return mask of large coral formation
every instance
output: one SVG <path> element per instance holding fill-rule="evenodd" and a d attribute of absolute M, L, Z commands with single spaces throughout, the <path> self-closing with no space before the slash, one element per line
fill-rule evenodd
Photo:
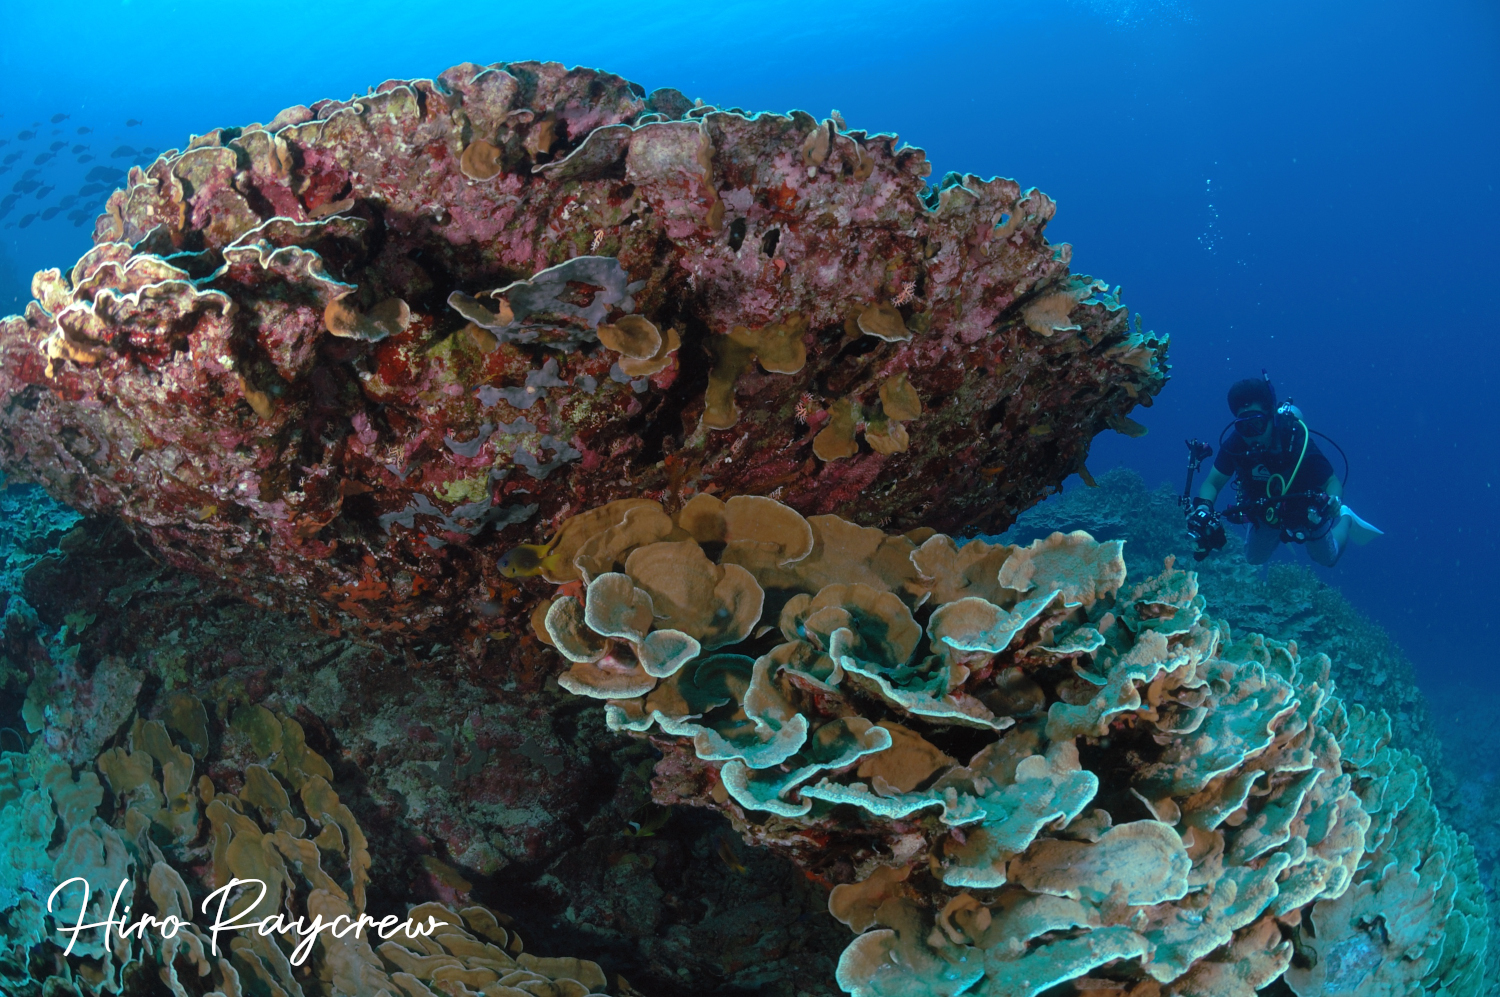
<path fill-rule="evenodd" d="M 1328 657 L 1253 634 L 1238 639 L 1205 614 L 1195 575 L 1173 566 L 1127 590 L 1120 543 L 1060 532 L 1025 547 L 955 542 L 928 529 L 896 537 L 831 516 L 803 517 L 767 498 L 697 498 L 674 518 L 651 506 L 609 507 L 591 516 L 576 571 L 541 621 L 549 641 L 572 663 L 559 683 L 605 702 L 611 728 L 659 732 L 658 799 L 721 806 L 750 839 L 788 852 L 814 872 L 854 871 L 856 880 L 834 888 L 829 909 L 859 934 L 839 961 L 838 982 L 857 997 L 965 993 L 1033 997 L 1065 981 L 1091 993 L 1249 996 L 1280 977 L 1300 995 L 1480 993 L 1490 924 L 1471 845 L 1436 816 L 1422 763 L 1389 745 L 1389 719 L 1334 697 Z"/>
<path fill-rule="evenodd" d="M 29 491 L 5 494 L 19 551 L 3 553 L 25 569 L 24 591 L 0 592 L 13 611 L 0 665 L 23 675 L 14 698 L 1 694 L 10 726 L 25 733 L 20 691 L 29 688 L 48 743 L 58 742 L 78 770 L 129 737 L 129 712 L 90 716 L 90 704 L 130 700 L 148 717 L 163 717 L 173 690 L 191 689 L 207 703 L 246 698 L 298 719 L 339 776 L 338 790 L 371 842 L 372 882 L 387 889 L 367 902 L 379 913 L 432 897 L 417 859 L 433 850 L 483 888 L 474 898 L 522 916 L 531 948 L 595 957 L 651 995 L 747 990 L 784 996 L 837 993 L 833 967 L 849 931 L 826 914 L 827 894 L 815 881 L 853 882 L 855 869 L 840 859 L 805 876 L 773 850 L 725 845 L 723 821 L 713 812 L 654 807 L 647 800 L 651 745 L 612 739 L 587 701 L 541 689 L 550 665 L 541 659 L 522 671 L 473 673 L 444 648 L 421 646 L 407 659 L 312 630 L 307 621 L 244 606 L 218 586 L 151 563 L 119 527 L 91 520 L 63 538 L 76 518 Z M 1276 568 L 1265 581 L 1248 572 L 1233 543 L 1224 558 L 1200 565 L 1200 591 L 1214 616 L 1271 632 L 1302 647 L 1334 649 L 1339 697 L 1389 709 L 1396 728 L 1393 744 L 1419 747 L 1431 768 L 1439 760 L 1424 708 L 1400 653 L 1335 593 L 1299 568 Z M 1173 495 L 1145 490 L 1131 475 L 1112 474 L 1023 515 L 1018 542 L 1080 527 L 1121 540 L 1132 578 L 1158 572 L 1165 553 L 1186 551 Z M 1486 785 L 1477 776 L 1458 793 L 1441 768 L 1432 771 L 1441 812 L 1495 851 L 1486 813 L 1461 804 L 1480 800 Z M 941 572 L 953 581 L 933 597 L 945 601 L 985 592 L 985 575 L 998 576 L 1000 544 L 986 555 Z M 913 779 L 945 753 L 923 751 L 901 766 L 874 765 L 866 773 L 910 791 Z M 1475 737 L 1477 703 L 1469 703 L 1453 725 L 1455 736 Z M 43 632 L 36 643 L 19 639 L 33 625 Z M 946 920 L 959 925 L 970 915 L 955 907 Z M 1361 954 L 1360 944 L 1344 944 L 1337 953 Z M 1306 932 L 1297 945 L 1317 944 Z"/>
<path fill-rule="evenodd" d="M 150 975 L 176 996 L 234 997 L 244 993 L 340 997 L 578 997 L 606 988 L 600 966 L 582 959 L 533 956 L 507 927 L 511 920 L 482 907 L 420 903 L 396 916 L 372 917 L 369 930 L 311 934 L 307 923 L 364 916 L 372 862 L 363 830 L 331 785 L 332 767 L 308 745 L 298 721 L 255 705 L 240 705 L 223 728 L 200 700 L 181 693 L 165 700 L 162 720 L 135 719 L 120 744 L 101 753 L 92 770 L 76 772 L 38 741 L 28 753 L 0 753 L 0 820 L 7 858 L 0 884 L 0 984 L 17 997 L 46 993 L 88 995 L 139 992 Z M 180 929 L 115 934 L 107 946 L 99 929 L 82 933 L 71 950 L 60 930 L 77 922 L 86 893 L 75 877 L 88 882 L 87 923 L 101 923 L 107 913 L 138 925 L 144 914 L 181 921 Z M 204 928 L 220 919 L 253 922 L 281 913 L 275 930 L 241 930 L 217 939 Z M 234 889 L 219 907 L 204 900 L 236 879 L 262 883 Z M 212 733 L 222 736 L 220 756 L 203 772 Z M 405 920 L 427 929 L 391 931 Z"/>
<path fill-rule="evenodd" d="M 602 715 L 552 683 L 552 655 L 529 638 L 497 638 L 537 648 L 490 669 L 478 669 L 453 649 L 423 643 L 403 654 L 317 631 L 306 618 L 259 610 L 218 585 L 152 562 L 117 523 L 88 519 L 64 536 L 49 525 L 76 520 L 28 485 L 17 521 L 33 524 L 40 535 L 22 534 L 33 553 L 21 590 L 8 593 L 10 623 L 0 638 L 0 667 L 18 678 L 1 696 L 0 747 L 15 751 L 38 740 L 76 769 L 94 769 L 97 756 L 128 738 L 132 713 L 163 718 L 177 692 L 187 690 L 207 704 L 254 702 L 300 721 L 309 744 L 335 768 L 334 786 L 366 835 L 372 862 L 368 910 L 398 912 L 421 900 L 485 904 L 514 914 L 525 927 L 529 951 L 588 955 L 654 997 L 749 989 L 775 997 L 836 992 L 833 972 L 845 928 L 825 916 L 826 892 L 783 858 L 764 850 L 724 845 L 728 829 L 716 814 L 658 807 L 650 802 L 651 746 L 606 730 Z M 235 710 L 212 705 L 209 714 L 233 718 Z"/>
<path fill-rule="evenodd" d="M 370 627 L 468 642 L 490 629 L 488 614 L 524 603 L 495 567 L 496 555 L 579 509 L 644 492 L 676 504 L 700 491 L 777 495 L 802 512 L 948 526 L 986 514 L 1000 525 L 1081 464 L 1091 437 L 1152 397 L 1165 381 L 1165 341 L 1132 327 L 1115 290 L 1068 271 L 1069 250 L 1042 237 L 1054 202 L 1011 181 L 952 175 L 928 188 L 922 151 L 801 112 L 756 115 L 693 104 L 671 89 L 647 95 L 619 77 L 549 63 L 454 67 L 435 80 L 389 81 L 364 97 L 288 109 L 267 124 L 216 130 L 132 173 L 97 224 L 94 247 L 70 270 L 38 273 L 27 314 L 0 322 L 0 462 L 84 511 L 118 514 L 182 568 L 217 574 L 263 602 L 309 611 L 329 629 Z"/>

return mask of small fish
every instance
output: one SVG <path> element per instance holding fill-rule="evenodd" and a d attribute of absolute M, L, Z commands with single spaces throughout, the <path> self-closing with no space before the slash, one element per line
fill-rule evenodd
<path fill-rule="evenodd" d="M 78 135 L 83 135 L 90 134 L 93 130 L 90 128 L 85 126 L 81 126 L 75 130 Z"/>
<path fill-rule="evenodd" d="M 37 216 L 35 213 L 24 215 L 18 222 L 18 227 L 23 228 L 28 227 Z"/>
<path fill-rule="evenodd" d="M 49 151 L 56 152 L 67 145 L 67 142 L 63 141 L 55 141 L 49 145 Z"/>
<path fill-rule="evenodd" d="M 1001 473 L 1005 470 L 1006 465 L 1002 464 L 998 464 L 991 467 L 981 468 L 979 473 L 986 478 L 992 478 Z"/>
<path fill-rule="evenodd" d="M 34 158 L 33 163 L 39 165 L 46 163 L 55 158 L 57 154 L 50 152 L 40 154 Z"/>
<path fill-rule="evenodd" d="M 52 206 L 42 211 L 39 217 L 43 220 L 49 220 L 58 214 L 62 209 L 58 206 Z"/>
<path fill-rule="evenodd" d="M 626 822 L 630 830 L 620 832 L 626 836 L 645 837 L 653 836 L 671 819 L 672 813 L 670 808 L 648 803 L 640 809 Z"/>
<path fill-rule="evenodd" d="M 86 213 L 85 215 L 79 217 L 74 220 L 74 227 L 80 227 L 85 224 L 90 220 Z"/>
<path fill-rule="evenodd" d="M 74 194 L 71 194 L 64 197 L 58 202 L 58 206 L 63 209 L 66 209 L 72 206 L 78 199 L 78 195 Z"/>
<path fill-rule="evenodd" d="M 0 166 L 0 175 L 7 173 L 13 168 L 9 166 Z"/>
<path fill-rule="evenodd" d="M 15 183 L 12 188 L 12 191 L 22 194 L 30 193 L 41 187 L 41 182 L 28 178 L 23 178 Z"/>
<path fill-rule="evenodd" d="M 143 155 L 150 156 L 154 156 L 158 151 L 157 149 L 150 147 L 143 147 L 140 151 Z"/>
<path fill-rule="evenodd" d="M 70 151 L 70 152 L 75 155 L 79 154 L 87 150 L 89 146 L 85 144 L 75 144 Z"/>
<path fill-rule="evenodd" d="M 721 860 L 728 866 L 730 870 L 740 875 L 748 875 L 749 870 L 739 858 L 728 838 L 721 835 L 719 839 L 718 854 Z"/>
<path fill-rule="evenodd" d="M 35 131 L 29 130 L 23 130 L 17 134 L 17 139 L 21 141 L 28 141 L 36 137 Z"/>
<path fill-rule="evenodd" d="M 8 165 L 20 159 L 24 154 L 18 150 L 6 156 L 3 162 Z"/>
<path fill-rule="evenodd" d="M 91 155 L 84 155 L 77 158 L 78 164 L 83 164 L 94 161 L 95 157 Z"/>
<path fill-rule="evenodd" d="M 138 119 L 131 118 L 126 120 L 125 127 L 135 127 L 144 123 Z"/>
<path fill-rule="evenodd" d="M 37 169 L 34 168 L 28 169 L 22 174 L 22 179 L 31 179 L 37 176 L 41 171 Z"/>
<path fill-rule="evenodd" d="M 561 564 L 553 548 L 556 542 L 555 538 L 551 543 L 542 545 L 528 544 L 519 545 L 503 554 L 497 562 L 501 575 L 508 578 L 539 576 L 544 571 L 557 571 Z"/>
<path fill-rule="evenodd" d="M 57 113 L 51 116 L 50 121 L 53 124 L 57 124 L 69 118 L 70 115 L 63 113 Z"/>
<path fill-rule="evenodd" d="M 104 190 L 108 188 L 108 184 L 98 183 L 89 183 L 80 188 L 77 194 L 80 197 L 86 197 Z"/>
<path fill-rule="evenodd" d="M 55 189 L 55 185 L 46 185 L 36 192 L 35 197 L 39 200 L 45 199 Z"/>
<path fill-rule="evenodd" d="M 138 151 L 127 145 L 120 145 L 108 155 L 112 158 L 118 158 L 135 156 Z"/>

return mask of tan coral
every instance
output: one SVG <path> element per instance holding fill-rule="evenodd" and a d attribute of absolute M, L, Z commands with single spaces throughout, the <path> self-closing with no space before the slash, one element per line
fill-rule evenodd
<path fill-rule="evenodd" d="M 828 462 L 854 456 L 859 450 L 854 436 L 856 427 L 853 402 L 847 399 L 839 399 L 830 408 L 830 422 L 814 437 L 813 448 L 814 454 L 822 461 Z"/>
<path fill-rule="evenodd" d="M 912 333 L 907 327 L 899 309 L 887 304 L 876 303 L 868 306 L 861 311 L 857 320 L 859 329 L 866 334 L 890 342 L 906 341 L 912 339 Z"/>
<path fill-rule="evenodd" d="M 499 347 L 499 338 L 491 331 L 470 321 L 460 331 L 475 347 L 485 354 L 492 353 Z"/>
<path fill-rule="evenodd" d="M 543 560 L 542 576 L 549 581 L 558 584 L 579 580 L 582 576 L 574 561 L 585 544 L 592 538 L 623 522 L 631 509 L 649 507 L 661 511 L 660 504 L 648 499 L 630 498 L 613 501 L 571 517 L 563 523 L 553 541 L 550 556 Z"/>
<path fill-rule="evenodd" d="M 723 539 L 731 550 L 748 553 L 748 548 L 752 547 L 775 560 L 777 564 L 784 565 L 803 559 L 812 551 L 814 543 L 812 528 L 802 515 L 783 503 L 763 496 L 733 496 L 723 506 Z"/>
<path fill-rule="evenodd" d="M 246 402 L 259 418 L 265 421 L 269 421 L 275 416 L 275 405 L 269 393 L 255 389 L 242 374 L 235 374 Z"/>
<path fill-rule="evenodd" d="M 573 562 L 584 579 L 589 580 L 598 575 L 615 570 L 618 565 L 623 563 L 633 549 L 673 537 L 676 528 L 671 519 L 657 503 L 627 508 L 619 521 L 589 538 L 578 550 Z"/>
<path fill-rule="evenodd" d="M 768 372 L 792 374 L 802 370 L 807 360 L 805 338 L 809 327 L 806 317 L 796 313 L 783 322 L 758 328 L 735 326 L 729 334 L 713 337 L 710 346 L 714 358 L 705 397 L 705 410 L 702 420 L 703 427 L 711 429 L 729 429 L 738 421 L 739 411 L 735 398 L 735 384 L 754 359 Z"/>
<path fill-rule="evenodd" d="M 724 542 L 727 529 L 725 518 L 725 502 L 708 493 L 699 493 L 687 501 L 674 518 L 676 524 L 700 544 Z"/>
<path fill-rule="evenodd" d="M 794 314 L 784 322 L 753 329 L 737 325 L 731 332 L 729 338 L 749 350 L 764 369 L 772 373 L 795 374 L 806 365 L 807 353 L 804 338 L 809 329 L 807 319 L 799 314 Z"/>
<path fill-rule="evenodd" d="M 705 395 L 705 409 L 700 421 L 704 428 L 720 430 L 732 428 L 739 419 L 739 410 L 735 396 L 735 385 L 740 375 L 747 369 L 753 358 L 753 351 L 729 335 L 713 337 L 710 344 L 713 360 Z"/>
<path fill-rule="evenodd" d="M 902 886 L 913 872 L 910 866 L 897 868 L 879 864 L 862 880 L 856 883 L 836 885 L 830 893 L 828 902 L 830 914 L 856 932 L 866 931 L 876 923 L 876 912 L 886 901 L 905 895 Z"/>
<path fill-rule="evenodd" d="M 725 550 L 723 563 L 737 563 L 750 570 L 763 588 L 789 590 L 814 595 L 830 584 L 857 583 L 896 594 L 915 607 L 927 596 L 919 575 L 910 558 L 916 544 L 904 536 L 891 536 L 876 528 L 859 526 L 836 515 L 806 517 L 813 536 L 813 547 L 806 557 L 784 565 L 761 549 L 747 545 Z"/>
<path fill-rule="evenodd" d="M 481 330 L 489 333 L 498 345 L 498 339 L 490 330 L 500 329 L 514 322 L 514 313 L 508 302 L 503 298 L 495 298 L 492 294 L 480 295 L 496 303 L 493 309 L 478 297 L 472 297 L 459 291 L 454 291 L 448 296 L 447 303 L 464 318 Z M 482 344 L 488 341 L 476 338 L 477 343 Z"/>
<path fill-rule="evenodd" d="M 1039 840 L 1009 866 L 1010 879 L 1036 893 L 1042 893 L 1099 904 L 1116 896 L 1130 906 L 1149 906 L 1183 898 L 1189 891 L 1188 875 L 1191 863 L 1180 837 L 1168 826 L 1156 820 L 1143 820 L 1114 826 L 1095 843 L 1049 839 Z"/>
<path fill-rule="evenodd" d="M 503 168 L 501 150 L 493 144 L 483 139 L 476 139 L 464 148 L 460 161 L 462 173 L 471 180 L 482 181 L 490 180 L 501 173 Z"/>
<path fill-rule="evenodd" d="M 910 438 L 908 432 L 902 423 L 890 420 L 877 429 L 877 424 L 871 424 L 865 433 L 865 439 L 877 453 L 887 455 L 908 451 L 910 444 Z"/>
<path fill-rule="evenodd" d="M 657 356 L 664 344 L 664 339 L 656 326 L 640 315 L 625 315 L 613 324 L 600 324 L 597 329 L 598 337 L 605 347 L 621 354 L 623 359 L 640 361 L 651 360 Z"/>
<path fill-rule="evenodd" d="M 922 414 L 923 408 L 920 398 L 908 379 L 906 371 L 900 371 L 882 382 L 879 389 L 879 395 L 883 412 L 888 419 L 899 421 L 912 421 Z"/>
<path fill-rule="evenodd" d="M 1027 326 L 1035 333 L 1049 338 L 1058 332 L 1079 330 L 1080 326 L 1072 322 L 1070 316 L 1078 301 L 1073 294 L 1066 292 L 1056 292 L 1037 298 L 1023 309 L 1023 316 Z"/>
<path fill-rule="evenodd" d="M 994 545 L 978 539 L 970 540 L 960 546 L 949 536 L 938 534 L 929 538 L 911 555 L 913 563 L 931 589 L 933 602 L 940 604 L 975 595 L 998 606 L 1013 605 L 1017 596 L 1013 590 L 1003 588 L 998 581 L 1000 570 L 1014 549 L 1008 545 Z"/>
<path fill-rule="evenodd" d="M 399 298 L 388 298 L 363 313 L 359 312 L 346 297 L 332 298 L 324 308 L 324 322 L 329 332 L 336 336 L 375 342 L 400 334 L 410 325 L 411 313 L 405 301 Z"/>
<path fill-rule="evenodd" d="M 625 573 L 650 595 L 661 627 L 680 631 L 698 640 L 705 650 L 740 641 L 749 635 L 760 617 L 765 594 L 749 571 L 735 564 L 715 565 L 693 541 L 655 542 L 636 548 L 625 561 Z"/>
<path fill-rule="evenodd" d="M 956 764 L 956 760 L 946 754 L 915 732 L 890 720 L 882 720 L 877 724 L 892 735 L 892 747 L 863 758 L 856 773 L 860 778 L 870 780 L 878 793 L 888 794 L 890 790 L 903 793 L 910 792 L 929 779 L 933 774 Z"/>
<path fill-rule="evenodd" d="M 680 332 L 674 327 L 669 326 L 658 350 L 653 356 L 643 359 L 635 359 L 624 357 L 618 362 L 622 372 L 631 377 L 652 376 L 668 368 L 674 361 L 674 354 L 681 346 Z"/>
<path fill-rule="evenodd" d="M 1096 542 L 1086 532 L 1076 531 L 1068 534 L 1057 532 L 1026 547 L 1016 549 L 1000 568 L 998 579 L 1000 586 L 1022 593 L 1031 593 L 1036 579 L 1049 578 L 1068 605 L 1092 606 L 1097 599 L 1115 593 L 1124 581 L 1125 571 L 1121 541 Z"/>

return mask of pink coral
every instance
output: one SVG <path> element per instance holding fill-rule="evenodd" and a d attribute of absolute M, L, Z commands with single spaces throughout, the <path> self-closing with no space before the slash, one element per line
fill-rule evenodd
<path fill-rule="evenodd" d="M 754 115 L 693 105 L 674 90 L 651 93 L 612 75 L 551 64 L 459 65 L 434 80 L 390 81 L 362 97 L 287 110 L 266 126 L 216 130 L 132 173 L 96 225 L 96 244 L 70 272 L 39 273 L 27 314 L 0 322 L 0 465 L 85 511 L 118 514 L 180 566 L 222 576 L 251 598 L 299 609 L 319 604 L 328 624 L 470 639 L 492 626 L 476 609 L 476 593 L 503 589 L 496 556 L 521 541 L 543 541 L 564 511 L 626 495 L 777 494 L 805 513 L 834 511 L 858 521 L 953 526 L 985 515 L 998 527 L 1081 464 L 1091 437 L 1162 387 L 1165 343 L 1136 330 L 1104 284 L 1068 273 L 1069 250 L 1042 237 L 1054 203 L 1012 181 L 953 175 L 930 189 L 922 151 L 801 113 Z M 861 441 L 850 455 L 819 461 L 795 410 L 803 397 L 874 407 L 881 383 L 903 371 L 925 409 L 879 452 Z M 681 341 L 640 375 L 598 342 L 598 327 L 633 315 Z M 504 611 L 526 613 L 528 598 L 512 587 Z M 1051 420 L 1045 439 L 1029 431 L 1040 411 Z M 1003 480 L 970 473 L 1003 463 Z M 716 391 L 716 419 L 702 417 Z"/>

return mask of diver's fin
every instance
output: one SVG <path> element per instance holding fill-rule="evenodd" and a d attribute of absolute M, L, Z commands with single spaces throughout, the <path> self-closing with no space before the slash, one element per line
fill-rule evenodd
<path fill-rule="evenodd" d="M 1350 523 L 1348 535 L 1348 542 L 1357 545 L 1363 545 L 1378 536 L 1384 535 L 1382 531 L 1365 521 L 1351 510 L 1347 505 L 1342 505 L 1340 515 L 1349 517 Z"/>

